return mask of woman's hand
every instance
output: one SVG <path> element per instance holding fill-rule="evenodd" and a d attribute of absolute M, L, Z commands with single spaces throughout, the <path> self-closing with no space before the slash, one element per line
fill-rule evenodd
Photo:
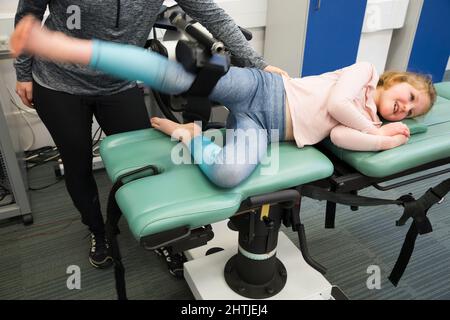
<path fill-rule="evenodd" d="M 288 78 L 290 78 L 290 77 L 287 72 L 279 68 L 274 66 L 268 65 L 268 66 L 264 68 L 264 72 L 265 71 L 278 74 L 284 76 Z"/>
<path fill-rule="evenodd" d="M 17 82 L 16 85 L 16 92 L 17 94 L 20 98 L 23 103 L 30 108 L 34 108 L 33 101 L 33 84 L 30 80 L 30 82 Z"/>
<path fill-rule="evenodd" d="M 408 138 L 410 137 L 410 131 L 408 127 L 404 124 L 401 122 L 394 122 L 382 126 L 377 130 L 376 134 L 378 135 L 387 136 L 391 136 L 402 135 Z"/>

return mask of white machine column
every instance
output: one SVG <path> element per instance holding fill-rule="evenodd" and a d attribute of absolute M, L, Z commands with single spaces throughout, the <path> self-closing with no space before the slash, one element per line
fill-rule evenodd
<path fill-rule="evenodd" d="M 408 10 L 409 0 L 368 0 L 364 20 L 362 32 L 358 52 L 357 61 L 367 61 L 373 63 L 380 74 L 385 71 L 389 50 L 394 29 L 399 29 L 404 26 L 407 10 Z"/>

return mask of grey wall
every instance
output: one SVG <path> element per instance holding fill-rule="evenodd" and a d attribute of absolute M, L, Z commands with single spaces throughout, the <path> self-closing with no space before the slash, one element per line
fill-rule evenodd
<path fill-rule="evenodd" d="M 309 8 L 309 0 L 268 0 L 266 27 L 266 33 L 264 47 L 264 55 L 268 63 L 284 69 L 293 77 L 298 77 L 302 69 L 303 55 L 306 36 L 306 30 Z"/>

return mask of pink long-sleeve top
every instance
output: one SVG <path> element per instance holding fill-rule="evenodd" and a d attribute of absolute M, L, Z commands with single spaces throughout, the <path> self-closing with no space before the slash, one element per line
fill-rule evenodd
<path fill-rule="evenodd" d="M 374 100 L 374 96 L 379 77 L 377 72 L 372 64 L 364 62 L 360 62 L 348 67 L 316 76 L 290 79 L 286 77 L 283 78 L 289 109 L 292 120 L 294 138 L 298 147 L 315 144 L 329 136 L 334 144 L 342 148 L 361 151 L 376 151 L 382 149 L 382 142 L 384 137 L 367 133 L 382 124 L 377 114 L 377 108 Z"/>

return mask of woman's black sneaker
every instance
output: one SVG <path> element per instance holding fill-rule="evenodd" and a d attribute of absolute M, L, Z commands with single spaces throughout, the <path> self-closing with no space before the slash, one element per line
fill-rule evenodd
<path fill-rule="evenodd" d="M 184 253 L 172 253 L 171 248 L 169 247 L 161 247 L 153 251 L 155 252 L 155 253 L 164 259 L 166 263 L 169 270 L 170 274 L 177 278 L 182 279 L 184 278 L 184 274 L 183 272 L 184 268 L 183 266 L 187 259 Z"/>
<path fill-rule="evenodd" d="M 96 235 L 91 232 L 91 247 L 89 255 L 89 260 L 92 266 L 103 269 L 109 267 L 113 264 L 113 260 L 110 253 L 108 241 L 104 235 Z"/>

